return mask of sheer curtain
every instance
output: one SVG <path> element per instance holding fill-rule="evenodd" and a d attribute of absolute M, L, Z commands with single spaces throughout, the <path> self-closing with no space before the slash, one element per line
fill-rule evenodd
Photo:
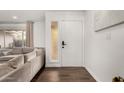
<path fill-rule="evenodd" d="M 33 22 L 32 21 L 28 21 L 26 24 L 26 47 L 33 47 Z"/>

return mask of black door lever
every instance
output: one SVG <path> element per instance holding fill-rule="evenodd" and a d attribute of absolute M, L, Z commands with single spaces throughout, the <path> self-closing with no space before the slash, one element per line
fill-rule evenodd
<path fill-rule="evenodd" d="M 65 46 L 63 45 L 68 45 L 64 43 L 66 42 L 62 41 L 62 45 Z"/>
<path fill-rule="evenodd" d="M 64 43 L 66 42 L 62 41 L 62 47 L 63 49 L 65 44 L 66 45 L 68 45 Z"/>

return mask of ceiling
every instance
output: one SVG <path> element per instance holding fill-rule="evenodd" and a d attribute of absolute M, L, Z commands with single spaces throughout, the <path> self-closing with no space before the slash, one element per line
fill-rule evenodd
<path fill-rule="evenodd" d="M 45 11 L 37 10 L 0 10 L 0 23 L 9 22 L 21 22 L 32 21 L 36 21 L 43 20 L 45 15 Z M 12 18 L 15 17 L 16 15 L 17 19 Z"/>
<path fill-rule="evenodd" d="M 36 21 L 40 21 L 45 19 L 45 12 L 48 10 L 0 10 L 0 23 L 3 23 L 1 24 L 5 23 L 9 23 L 9 22 L 11 23 L 14 22 L 12 23 L 16 22 L 15 23 L 19 22 L 34 21 L 35 22 Z M 57 10 L 58 13 L 58 11 L 61 12 L 83 12 L 81 11 L 80 11 L 76 10 L 78 11 L 74 10 L 76 11 L 70 10 L 72 11 L 68 10 L 63 10 L 65 11 L 59 10 L 61 11 Z M 14 17 L 18 17 L 16 19 L 12 18 Z"/>

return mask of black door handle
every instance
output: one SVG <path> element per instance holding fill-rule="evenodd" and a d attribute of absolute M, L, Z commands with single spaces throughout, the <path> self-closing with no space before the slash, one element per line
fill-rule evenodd
<path fill-rule="evenodd" d="M 63 49 L 65 44 L 66 45 L 68 45 L 64 43 L 66 42 L 62 41 L 62 47 Z"/>
<path fill-rule="evenodd" d="M 65 46 L 63 45 L 68 45 L 64 43 L 66 42 L 62 41 L 62 45 Z"/>

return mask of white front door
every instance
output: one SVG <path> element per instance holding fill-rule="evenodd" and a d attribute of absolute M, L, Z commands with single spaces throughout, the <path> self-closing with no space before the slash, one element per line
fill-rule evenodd
<path fill-rule="evenodd" d="M 59 24 L 61 25 L 61 29 L 60 33 L 61 37 L 61 66 L 64 67 L 72 67 L 70 66 L 78 67 L 82 66 L 83 62 L 83 28 L 82 21 L 63 21 Z"/>

